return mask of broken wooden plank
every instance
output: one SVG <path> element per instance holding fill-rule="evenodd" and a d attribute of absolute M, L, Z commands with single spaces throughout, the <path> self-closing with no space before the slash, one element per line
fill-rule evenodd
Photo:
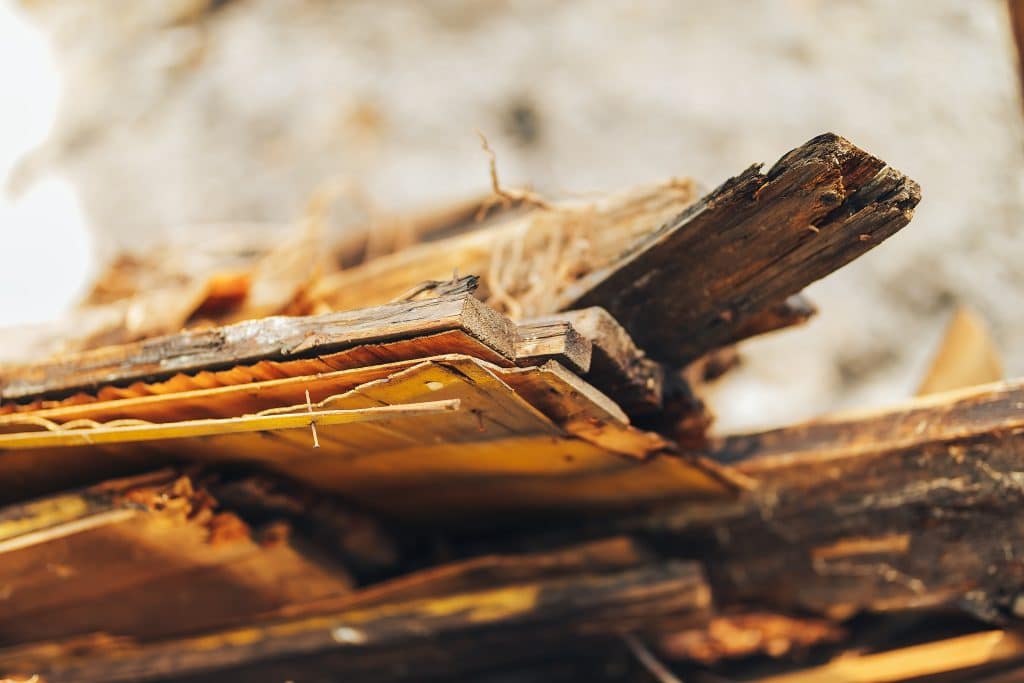
<path fill-rule="evenodd" d="M 361 345 L 460 330 L 507 358 L 514 358 L 516 331 L 511 323 L 466 292 L 439 298 L 390 304 L 373 308 L 306 317 L 272 317 L 216 328 L 151 339 L 128 345 L 103 348 L 63 357 L 48 362 L 0 368 L 0 396 L 5 400 L 19 400 L 42 395 L 63 394 L 113 383 L 127 383 L 232 366 L 268 359 L 277 360 L 322 354 Z"/>
<path fill-rule="evenodd" d="M 661 408 L 665 380 L 662 366 L 646 357 L 645 353 L 636 346 L 629 334 L 608 312 L 598 306 L 584 309 L 568 311 L 529 321 L 525 324 L 540 324 L 550 321 L 563 321 L 571 325 L 592 347 L 592 357 L 589 370 L 583 373 L 587 381 L 617 402 L 626 414 L 633 416 L 649 415 Z"/>
<path fill-rule="evenodd" d="M 336 492 L 388 516 L 416 521 L 465 516 L 467 510 L 475 510 L 471 522 L 515 511 L 561 509 L 581 511 L 606 506 L 637 505 L 676 496 L 731 495 L 731 485 L 711 465 L 657 452 L 665 446 L 661 438 L 629 427 L 615 405 L 563 369 L 560 374 L 535 368 L 507 370 L 525 394 L 521 395 L 498 376 L 503 370 L 465 356 L 426 361 L 311 405 L 302 403 L 263 412 L 257 419 L 285 419 L 271 430 L 213 434 L 194 439 L 190 423 L 142 425 L 98 432 L 110 443 L 85 443 L 91 434 L 36 432 L 0 435 L 13 448 L 0 455 L 0 472 L 7 486 L 0 495 L 8 500 L 51 491 L 58 487 L 160 466 L 185 459 L 206 463 L 258 465 L 323 490 Z M 459 411 L 402 416 L 401 411 L 419 410 L 410 404 L 459 400 Z M 351 420 L 390 407 L 399 412 L 390 419 Z M 17 447 L 31 441 L 40 447 L 53 440 L 81 444 L 30 448 Z M 201 421 L 208 431 L 237 420 Z M 332 425 L 333 416 L 349 413 L 342 424 Z M 525 397 L 540 392 L 537 408 Z M 240 423 L 263 426 L 249 417 Z M 316 422 L 317 436 L 312 435 L 310 422 Z"/>
<path fill-rule="evenodd" d="M 694 563 L 669 562 L 616 572 L 516 583 L 493 589 L 405 601 L 306 618 L 249 625 L 230 630 L 142 645 L 97 646 L 91 651 L 75 652 L 74 644 L 50 643 L 6 650 L 0 657 L 0 670 L 11 675 L 37 674 L 49 683 L 107 683 L 163 680 L 224 680 L 225 676 L 258 683 L 286 680 L 297 670 L 316 679 L 321 675 L 371 681 L 418 680 L 430 675 L 468 673 L 496 662 L 496 652 L 504 652 L 503 662 L 520 662 L 582 643 L 591 646 L 599 639 L 617 639 L 621 634 L 656 623 L 683 625 L 703 620 L 711 599 L 700 570 Z"/>
<path fill-rule="evenodd" d="M 558 202 L 549 209 L 536 209 L 524 215 L 450 239 L 416 245 L 347 270 L 329 274 L 313 286 L 308 298 L 339 310 L 391 301 L 420 281 L 449 279 L 454 271 L 481 275 L 481 298 L 513 319 L 527 319 L 558 311 L 550 305 L 558 291 L 580 275 L 613 262 L 630 242 L 676 216 L 697 197 L 691 180 L 672 179 L 666 182 L 627 190 L 592 201 Z M 539 282 L 535 276 L 540 258 L 546 259 L 552 275 Z"/>
<path fill-rule="evenodd" d="M 453 203 L 425 208 L 412 212 L 391 216 L 373 216 L 374 220 L 360 229 L 348 231 L 335 242 L 332 249 L 335 259 L 342 269 L 348 269 L 377 258 L 410 248 L 415 245 L 452 237 L 471 231 L 484 228 L 486 224 L 515 213 L 522 208 L 522 202 L 494 202 L 494 195 L 489 193 Z"/>
<path fill-rule="evenodd" d="M 748 338 L 765 334 L 805 323 L 816 314 L 817 308 L 809 299 L 802 294 L 796 294 L 756 314 L 752 315 L 741 325 L 737 327 L 732 338 L 725 343 L 735 343 Z"/>
<path fill-rule="evenodd" d="M 325 390 L 315 401 L 433 357 L 454 354 L 470 356 L 502 367 L 514 365 L 511 361 L 459 329 L 446 332 L 375 344 L 365 344 L 341 351 L 312 357 L 279 361 L 263 360 L 250 365 L 238 365 L 222 370 L 204 370 L 194 374 L 179 373 L 167 379 L 153 382 L 135 382 L 127 386 L 105 385 L 93 394 L 81 392 L 60 400 L 38 399 L 25 403 L 0 404 L 0 425 L 16 419 L 18 414 L 30 413 L 58 422 L 81 417 L 102 421 L 121 418 L 138 418 L 161 422 L 159 402 L 187 404 L 186 415 L 179 413 L 177 419 L 197 419 L 205 417 L 232 417 L 302 400 L 302 389 L 309 389 L 312 394 Z M 222 401 L 229 401 L 241 407 L 234 412 L 224 412 Z M 225 394 L 244 395 L 239 401 L 231 401 Z M 304 382 L 309 383 L 296 393 L 294 388 Z M 165 403 L 171 416 L 176 409 Z M 330 392 L 330 382 L 340 383 Z M 132 414 L 130 410 L 139 410 L 147 414 Z"/>
<path fill-rule="evenodd" d="M 0 510 L 0 579 L 4 608 L 0 613 L 0 639 L 6 646 L 40 640 L 71 638 L 103 631 L 110 638 L 144 640 L 181 635 L 194 630 L 225 627 L 294 603 L 340 597 L 352 592 L 352 580 L 343 566 L 305 555 L 281 524 L 254 530 L 231 511 L 216 508 L 216 500 L 190 478 L 168 471 L 117 481 Z"/>
<path fill-rule="evenodd" d="M 729 436 L 719 440 L 713 448 L 713 457 L 719 462 L 733 465 L 746 472 L 756 473 L 824 459 L 852 457 L 861 453 L 911 447 L 931 441 L 944 442 L 985 435 L 1012 432 L 1024 427 L 1024 381 L 1011 381 L 920 397 L 902 404 L 868 411 L 857 411 L 824 417 L 788 427 L 753 434 Z"/>
<path fill-rule="evenodd" d="M 523 397 L 549 417 L 569 434 L 614 452 L 642 459 L 660 451 L 675 451 L 675 445 L 660 435 L 631 427 L 627 416 L 614 402 L 591 386 L 568 371 L 555 361 L 548 361 L 544 366 L 519 369 L 497 368 L 493 371 Z"/>
<path fill-rule="evenodd" d="M 638 344 L 653 358 L 680 366 L 731 340 L 748 319 L 837 269 L 883 241 L 908 223 L 921 194 L 916 183 L 837 135 L 823 134 L 785 155 L 765 174 L 758 164 L 726 182 L 657 231 L 639 240 L 618 261 L 579 280 L 561 294 L 558 305 L 562 309 L 603 306 L 628 330 Z"/>
<path fill-rule="evenodd" d="M 661 548 L 687 556 L 685 548 L 699 548 L 717 597 L 726 605 L 736 602 L 843 619 L 859 612 L 958 607 L 984 619 L 995 620 L 1020 608 L 1017 599 L 1024 574 L 1016 549 L 1024 540 L 1024 524 L 1016 522 L 1024 497 L 1019 464 L 1024 456 L 1020 406 L 1024 406 L 1024 392 L 1016 385 L 964 395 L 958 400 L 921 400 L 916 406 L 871 416 L 799 425 L 763 434 L 727 439 L 718 451 L 735 471 L 750 478 L 755 486 L 736 505 L 700 506 L 661 512 L 647 519 Z"/>
<path fill-rule="evenodd" d="M 420 599 L 491 589 L 516 583 L 586 574 L 597 575 L 636 568 L 657 560 L 632 538 L 619 536 L 549 550 L 521 553 L 495 553 L 475 556 L 422 569 L 363 588 L 354 593 L 282 607 L 267 617 L 294 618 Z"/>
<path fill-rule="evenodd" d="M 553 360 L 582 375 L 587 374 L 591 366 L 592 350 L 592 343 L 579 333 L 570 322 L 563 320 L 545 320 L 522 323 L 517 326 L 518 334 L 515 355 L 516 364 L 522 366 L 531 366 L 542 365 L 545 361 Z"/>

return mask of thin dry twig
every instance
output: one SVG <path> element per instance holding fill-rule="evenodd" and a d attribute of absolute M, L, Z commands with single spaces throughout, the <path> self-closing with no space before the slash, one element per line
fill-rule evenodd
<path fill-rule="evenodd" d="M 500 183 L 497 171 L 496 160 L 496 155 L 482 131 L 478 130 L 476 132 L 479 137 L 483 151 L 489 156 L 489 171 L 492 190 L 495 196 L 494 201 L 501 204 L 505 207 L 520 203 L 537 208 L 548 210 L 554 207 L 535 192 L 527 189 L 520 190 L 503 188 Z M 484 202 L 477 214 L 477 221 L 486 215 L 495 204 L 491 202 Z"/>
<path fill-rule="evenodd" d="M 315 420 L 311 420 L 310 425 L 312 431 L 313 441 L 313 448 L 319 448 L 320 446 L 317 433 Z M 307 388 L 305 391 L 306 404 L 308 412 L 312 415 L 313 411 L 309 390 Z"/>

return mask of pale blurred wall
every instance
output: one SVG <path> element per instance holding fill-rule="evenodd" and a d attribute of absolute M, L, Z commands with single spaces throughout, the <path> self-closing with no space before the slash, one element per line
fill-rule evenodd
<path fill-rule="evenodd" d="M 670 175 L 691 175 L 710 187 L 754 161 L 771 162 L 788 149 L 827 129 L 841 133 L 920 181 L 925 197 L 911 226 L 880 249 L 810 290 L 823 312 L 808 328 L 749 344 L 747 368 L 724 382 L 716 402 L 726 428 L 769 424 L 845 406 L 890 401 L 910 394 L 955 302 L 969 302 L 991 322 L 1012 374 L 1024 374 L 1024 317 L 1018 311 L 1023 288 L 1024 142 L 1013 48 L 1003 0 L 751 0 L 435 1 L 421 2 L 237 0 L 213 4 L 200 0 L 21 0 L 53 42 L 65 82 L 59 118 L 49 143 L 22 162 L 14 184 L 28 186 L 46 170 L 69 176 L 95 231 L 100 255 L 161 236 L 185 223 L 231 220 L 289 220 L 297 214 L 313 188 L 332 176 L 346 176 L 383 209 L 410 208 L 485 189 L 487 168 L 473 129 L 489 134 L 506 183 L 528 182 L 549 195 L 607 189 Z"/>
<path fill-rule="evenodd" d="M 34 323 L 51 319 L 72 304 L 87 282 L 92 266 L 92 246 L 75 190 L 59 172 L 40 172 L 30 187 L 14 193 L 9 184 L 19 158 L 44 142 L 56 118 L 59 87 L 57 69 L 43 36 L 13 4 L 0 0 L 0 190 L 7 188 L 7 192 L 0 191 L 0 325 Z"/>

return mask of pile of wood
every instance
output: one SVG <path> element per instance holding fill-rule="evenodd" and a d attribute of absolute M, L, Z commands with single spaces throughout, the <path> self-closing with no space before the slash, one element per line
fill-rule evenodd
<path fill-rule="evenodd" d="M 1010 629 L 1024 602 L 1024 555 L 1014 513 L 1024 500 L 1023 386 L 1005 383 L 929 396 L 890 411 L 815 421 L 764 433 L 711 438 L 703 390 L 732 364 L 736 341 L 805 321 L 815 310 L 799 292 L 906 226 L 919 199 L 917 184 L 842 138 L 825 134 L 786 154 L 766 172 L 755 165 L 699 199 L 689 181 L 674 181 L 589 201 L 553 204 L 498 188 L 496 197 L 379 226 L 371 237 L 327 245 L 318 227 L 322 204 L 293 239 L 242 246 L 123 258 L 103 277 L 83 307 L 57 330 L 8 332 L 9 361 L 0 372 L 0 671 L 10 679 L 57 682 L 426 680 L 807 681 L 1008 680 L 1024 672 L 1024 638 Z"/>

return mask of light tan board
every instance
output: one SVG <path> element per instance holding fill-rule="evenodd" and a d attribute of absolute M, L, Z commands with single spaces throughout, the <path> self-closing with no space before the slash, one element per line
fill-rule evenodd
<path fill-rule="evenodd" d="M 316 411 L 356 411 L 431 401 L 459 400 L 459 410 L 330 425 L 317 417 L 318 449 L 307 421 L 267 431 L 176 438 L 95 446 L 12 450 L 17 435 L 0 435 L 0 476 L 5 481 L 35 477 L 37 485 L 49 483 L 46 472 L 83 469 L 82 461 L 101 469 L 122 458 L 138 463 L 161 462 L 176 456 L 207 462 L 235 462 L 257 464 L 327 490 L 338 492 L 381 511 L 417 520 L 449 517 L 467 508 L 488 512 L 636 503 L 673 497 L 724 494 L 728 489 L 713 472 L 671 455 L 653 454 L 645 461 L 573 436 L 524 399 L 481 362 L 469 357 L 438 361 L 426 361 L 313 406 Z M 600 416 L 607 430 L 623 432 L 622 440 L 649 438 L 613 418 L 610 407 L 601 408 L 596 392 L 590 405 L 583 394 L 570 390 L 558 397 L 549 386 L 550 404 L 563 404 L 552 416 L 572 429 L 574 421 L 590 425 L 591 417 Z M 510 371 L 510 378 L 542 372 L 538 381 L 556 385 L 572 375 L 550 369 Z M 179 425 L 158 426 L 180 437 Z M 565 403 L 573 394 L 581 407 L 568 407 Z M 158 433 L 152 426 L 145 429 L 151 439 Z"/>

